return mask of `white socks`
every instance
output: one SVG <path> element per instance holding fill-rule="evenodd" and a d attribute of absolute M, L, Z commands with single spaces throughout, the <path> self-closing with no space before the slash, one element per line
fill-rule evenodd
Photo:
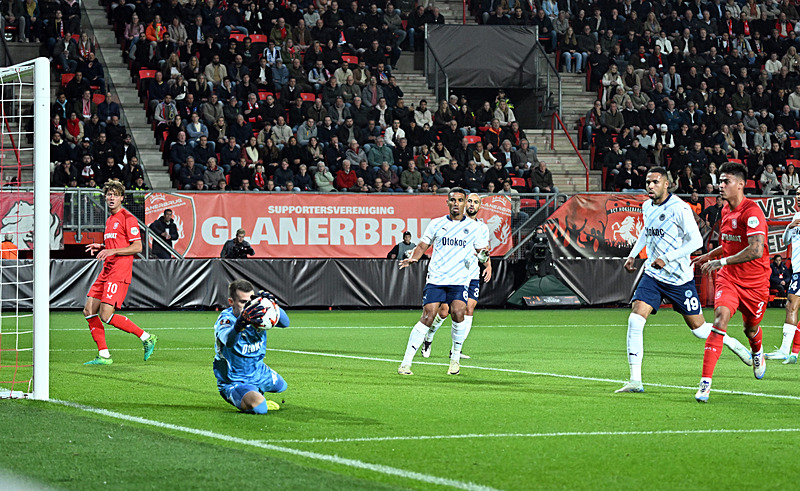
<path fill-rule="evenodd" d="M 452 337 L 452 343 L 451 360 L 459 361 L 463 344 L 467 336 L 469 329 L 468 324 L 471 324 L 471 318 L 468 322 L 466 319 L 460 323 L 456 322 L 453 322 L 451 331 Z"/>
<path fill-rule="evenodd" d="M 432 342 L 436 332 L 443 323 L 445 319 L 441 318 L 438 313 L 437 313 L 431 326 L 428 330 L 425 336 L 425 342 Z"/>
<path fill-rule="evenodd" d="M 710 323 L 705 322 L 701 327 L 690 331 L 691 333 L 700 339 L 707 339 L 714 326 Z M 724 333 L 723 340 L 723 344 L 728 348 L 734 351 L 741 346 L 743 347 L 742 343 L 736 339 Z"/>
<path fill-rule="evenodd" d="M 417 351 L 421 345 L 429 329 L 428 327 L 421 322 L 418 322 L 411 331 L 408 343 L 402 364 L 404 366 L 411 366 L 412 361 Z"/>
<path fill-rule="evenodd" d="M 793 339 L 797 328 L 796 326 L 786 323 L 783 326 L 783 336 L 780 351 L 784 353 L 790 353 L 791 351 Z"/>
<path fill-rule="evenodd" d="M 628 358 L 630 369 L 630 379 L 634 381 L 642 381 L 641 368 L 643 356 L 643 328 L 647 320 L 639 314 L 631 313 L 628 320 L 627 342 Z"/>
<path fill-rule="evenodd" d="M 104 350 L 99 350 L 99 356 L 103 358 L 109 358 L 111 357 L 110 353 L 108 349 L 102 349 Z"/>

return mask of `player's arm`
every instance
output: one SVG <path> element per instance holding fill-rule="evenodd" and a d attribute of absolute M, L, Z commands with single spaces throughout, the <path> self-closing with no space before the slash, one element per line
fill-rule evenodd
<path fill-rule="evenodd" d="M 101 260 L 115 255 L 120 256 L 134 255 L 140 253 L 142 250 L 142 244 L 140 239 L 136 239 L 131 242 L 128 246 L 124 248 L 112 249 L 104 249 L 100 251 L 97 255 L 97 259 Z"/>
<path fill-rule="evenodd" d="M 636 258 L 645 247 L 644 230 L 639 235 L 624 264 L 624 268 L 629 272 L 635 272 L 634 262 Z"/>
<path fill-rule="evenodd" d="M 400 265 L 399 269 L 403 269 L 414 263 L 418 262 L 430 245 L 422 240 L 417 244 L 410 258 L 407 258 L 400 261 Z"/>
<path fill-rule="evenodd" d="M 104 244 L 100 243 L 91 243 L 93 244 L 88 244 L 85 248 L 85 252 L 88 252 L 93 256 L 104 248 Z"/>
<path fill-rule="evenodd" d="M 706 274 L 721 268 L 726 265 L 742 264 L 762 257 L 764 249 L 765 234 L 758 233 L 748 237 L 748 246 L 736 254 L 716 260 L 709 261 L 702 266 L 702 272 Z"/>
<path fill-rule="evenodd" d="M 786 228 L 783 234 L 783 235 L 782 239 L 785 245 L 788 242 L 789 238 L 789 232 L 793 229 L 800 225 L 800 218 L 795 218 Z"/>
<path fill-rule="evenodd" d="M 484 262 L 485 268 L 482 274 L 484 282 L 488 283 L 491 279 L 492 275 L 492 269 L 491 260 L 489 257 L 485 263 Z"/>
<path fill-rule="evenodd" d="M 707 253 L 697 257 L 691 262 L 692 265 L 696 265 L 701 266 L 714 258 L 722 256 L 722 246 L 718 246 L 718 247 L 712 250 Z"/>

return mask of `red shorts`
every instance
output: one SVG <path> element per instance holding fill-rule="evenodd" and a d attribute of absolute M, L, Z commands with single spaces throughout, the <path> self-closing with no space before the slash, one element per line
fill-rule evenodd
<path fill-rule="evenodd" d="M 129 283 L 118 281 L 107 281 L 102 273 L 96 280 L 86 296 L 97 299 L 104 303 L 112 305 L 117 309 L 121 308 L 128 291 Z"/>
<path fill-rule="evenodd" d="M 766 285 L 762 288 L 743 288 L 725 277 L 718 274 L 715 281 L 715 298 L 714 305 L 715 309 L 721 306 L 727 307 L 731 312 L 732 317 L 738 309 L 741 311 L 744 325 L 752 327 L 759 325 L 764 315 L 768 300 L 769 294 L 769 286 Z"/>

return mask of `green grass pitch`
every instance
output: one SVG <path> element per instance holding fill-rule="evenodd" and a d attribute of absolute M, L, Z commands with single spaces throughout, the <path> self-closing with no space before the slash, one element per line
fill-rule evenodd
<path fill-rule="evenodd" d="M 268 397 L 282 404 L 281 410 L 261 416 L 240 414 L 217 394 L 212 370 L 214 312 L 129 312 L 130 318 L 160 338 L 151 360 L 143 362 L 140 341 L 110 327 L 107 337 L 115 362 L 113 366 L 82 366 L 97 353 L 80 311 L 51 314 L 51 397 L 72 405 L 31 401 L 0 401 L 0 468 L 20 478 L 63 489 L 315 489 L 791 489 L 798 484 L 800 452 L 800 368 L 769 361 L 765 380 L 755 381 L 752 371 L 727 350 L 719 361 L 709 404 L 697 404 L 693 398 L 702 365 L 703 343 L 691 335 L 679 315 L 666 309 L 651 318 L 645 329 L 644 394 L 614 394 L 628 374 L 626 352 L 627 309 L 537 310 L 478 310 L 464 352 L 470 354 L 458 376 L 448 376 L 449 320 L 436 336 L 431 359 L 415 358 L 414 377 L 395 374 L 419 311 L 289 311 L 293 327 L 269 331 L 267 363 L 288 381 L 288 391 Z M 769 309 L 763 325 L 765 349 L 780 343 L 783 309 Z M 744 342 L 740 315 L 733 319 L 731 332 Z"/>

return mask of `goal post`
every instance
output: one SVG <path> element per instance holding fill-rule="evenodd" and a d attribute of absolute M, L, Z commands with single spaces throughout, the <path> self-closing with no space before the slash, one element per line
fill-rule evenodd
<path fill-rule="evenodd" d="M 0 398 L 30 398 L 40 400 L 49 400 L 49 289 L 51 233 L 50 158 L 49 124 L 50 116 L 50 62 L 41 57 L 20 64 L 0 68 L 0 213 L 0 238 L 3 242 L 0 277 Z"/>

